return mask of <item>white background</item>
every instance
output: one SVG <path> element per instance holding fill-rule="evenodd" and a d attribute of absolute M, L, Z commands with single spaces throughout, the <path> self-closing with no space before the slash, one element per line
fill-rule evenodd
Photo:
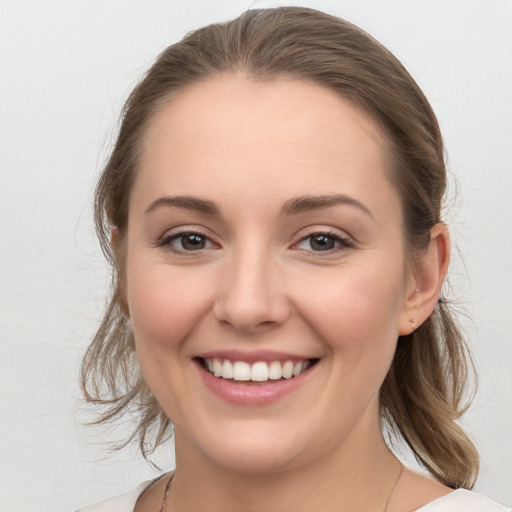
<path fill-rule="evenodd" d="M 119 109 L 128 92 L 159 51 L 192 29 L 210 22 L 232 18 L 250 6 L 250 0 L 216 2 L 205 0 L 109 0 L 0 0 L 0 399 L 0 512 L 65 511 L 123 490 L 155 474 L 130 448 L 109 458 L 105 442 L 124 436 L 119 426 L 109 432 L 80 425 L 86 416 L 79 412 L 78 360 L 96 327 L 104 303 L 107 274 L 92 228 L 91 199 L 94 182 L 112 141 Z M 300 2 L 347 18 L 373 34 L 402 60 L 431 100 L 445 134 L 451 178 L 447 222 L 451 225 L 454 242 L 465 260 L 455 259 L 452 280 L 454 296 L 471 317 L 464 321 L 480 374 L 480 388 L 474 405 L 463 422 L 482 453 L 482 469 L 476 490 L 512 505 L 512 301 L 512 170 L 512 2 L 508 0 L 335 0 Z M 254 3 L 256 7 L 280 5 L 266 1 Z M 169 446 L 159 460 L 169 459 Z"/>

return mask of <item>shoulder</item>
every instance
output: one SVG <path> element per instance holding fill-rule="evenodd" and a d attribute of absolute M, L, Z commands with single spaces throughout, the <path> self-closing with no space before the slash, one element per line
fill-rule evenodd
<path fill-rule="evenodd" d="M 148 488 L 156 479 L 152 479 L 141 483 L 133 489 L 124 493 L 107 499 L 100 502 L 77 509 L 75 512 L 133 512 L 137 500 L 144 490 Z"/>
<path fill-rule="evenodd" d="M 465 489 L 458 489 L 420 508 L 415 512 L 512 512 L 512 509 L 504 506 L 497 502 L 479 494 Z"/>

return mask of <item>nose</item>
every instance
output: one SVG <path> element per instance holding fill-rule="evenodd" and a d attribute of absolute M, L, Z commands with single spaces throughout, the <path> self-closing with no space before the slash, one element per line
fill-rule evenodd
<path fill-rule="evenodd" d="M 232 327 L 238 331 L 248 333 L 258 333 L 282 324 L 288 317 L 290 312 L 290 305 L 283 286 L 282 270 L 272 256 L 248 250 L 227 262 L 223 282 L 218 290 L 213 310 L 214 315 L 218 322 Z"/>

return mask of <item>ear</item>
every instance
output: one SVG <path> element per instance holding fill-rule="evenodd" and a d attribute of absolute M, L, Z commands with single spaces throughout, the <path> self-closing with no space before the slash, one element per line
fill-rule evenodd
<path fill-rule="evenodd" d="M 429 247 L 416 258 L 411 265 L 404 305 L 399 322 L 399 335 L 405 335 L 410 334 L 417 328 L 430 316 L 438 301 L 442 285 L 446 275 L 450 258 L 450 240 L 448 228 L 443 223 L 438 223 L 431 229 Z"/>

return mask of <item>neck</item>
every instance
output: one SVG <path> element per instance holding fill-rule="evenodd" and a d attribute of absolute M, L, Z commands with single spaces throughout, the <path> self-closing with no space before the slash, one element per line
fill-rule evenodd
<path fill-rule="evenodd" d="M 181 449 L 181 435 L 176 434 L 176 472 L 169 501 L 168 511 L 199 510 L 208 510 L 212 512 L 238 510 L 263 512 L 268 511 L 276 512 L 331 511 L 336 502 L 336 510 L 340 512 L 363 510 L 381 511 L 397 478 L 400 467 L 398 462 L 389 450 L 380 433 L 372 443 L 347 442 L 335 452 L 323 454 L 305 464 L 292 466 L 276 471 L 260 472 L 242 472 L 218 466 L 208 459 L 198 457 L 187 445 L 185 451 Z"/>

